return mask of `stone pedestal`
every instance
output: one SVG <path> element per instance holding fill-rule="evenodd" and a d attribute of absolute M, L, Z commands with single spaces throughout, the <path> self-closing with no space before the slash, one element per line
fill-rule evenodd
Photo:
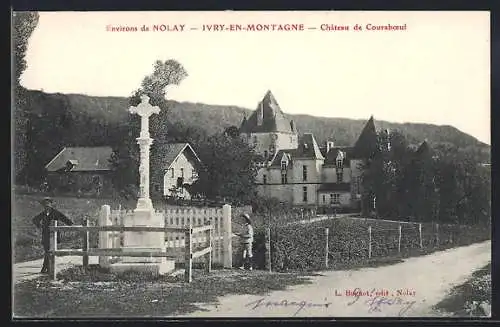
<path fill-rule="evenodd" d="M 145 272 L 162 275 L 173 271 L 175 267 L 175 260 L 169 259 L 162 257 L 122 257 L 122 260 L 118 263 L 111 265 L 111 271 L 118 272 L 132 271 Z M 166 252 L 164 233 L 158 232 L 124 232 L 124 242 L 123 251 L 130 252 Z M 124 221 L 124 226 L 137 226 L 160 227 L 164 227 L 164 219 L 163 215 L 154 213 L 154 211 L 146 210 L 136 210 L 133 215 L 127 216 Z"/>

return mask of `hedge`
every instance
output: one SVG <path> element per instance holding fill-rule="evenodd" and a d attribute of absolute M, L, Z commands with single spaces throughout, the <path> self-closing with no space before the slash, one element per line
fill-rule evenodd
<path fill-rule="evenodd" d="M 370 260 L 368 252 L 369 243 L 368 226 L 372 227 L 372 258 L 391 257 L 403 257 L 421 253 L 427 253 L 452 247 L 467 245 L 490 239 L 490 226 L 444 225 L 439 225 L 439 238 L 437 237 L 435 224 L 427 223 L 422 223 L 422 250 L 420 245 L 418 224 L 402 224 L 401 247 L 401 253 L 398 252 L 399 222 L 369 221 L 346 218 L 338 218 L 309 224 L 271 227 L 271 263 L 274 271 L 300 270 L 317 270 L 324 269 L 325 253 L 325 228 L 329 227 L 329 268 L 334 268 L 338 266 L 347 267 L 366 263 Z M 255 229 L 254 262 L 257 268 L 265 268 L 265 227 Z"/>

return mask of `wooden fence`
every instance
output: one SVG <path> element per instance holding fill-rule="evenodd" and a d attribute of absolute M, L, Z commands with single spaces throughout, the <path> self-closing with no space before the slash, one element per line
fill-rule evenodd
<path fill-rule="evenodd" d="M 151 252 L 143 252 L 129 251 L 125 248 L 90 248 L 89 244 L 90 232 L 112 232 L 116 233 L 131 232 L 144 232 L 183 233 L 186 241 L 186 246 L 184 246 L 185 268 L 185 282 L 192 282 L 192 265 L 194 259 L 205 256 L 206 270 L 210 273 L 212 265 L 212 254 L 213 250 L 212 237 L 213 226 L 209 225 L 194 227 L 159 227 L 137 226 L 90 226 L 87 219 L 85 225 L 79 226 L 75 225 L 69 226 L 58 226 L 56 220 L 50 228 L 52 248 L 50 252 L 50 276 L 55 281 L 57 277 L 57 266 L 56 257 L 63 256 L 82 256 L 82 264 L 85 270 L 89 267 L 89 256 L 110 257 L 169 257 L 168 253 L 163 251 Z M 58 249 L 57 242 L 57 234 L 64 231 L 70 231 L 79 232 L 83 239 L 83 249 Z M 193 235 L 197 235 L 202 233 L 206 234 L 204 239 L 207 246 L 193 253 Z"/>
<path fill-rule="evenodd" d="M 185 208 L 181 207 L 175 208 L 169 208 L 165 210 L 156 210 L 154 214 L 162 216 L 166 229 L 165 236 L 165 244 L 166 250 L 170 257 L 175 258 L 177 263 L 184 263 L 185 259 L 186 235 L 184 231 L 188 226 L 204 226 L 209 224 L 213 227 L 211 240 L 213 245 L 212 254 L 212 264 L 226 268 L 232 268 L 232 239 L 234 236 L 232 232 L 232 207 L 229 205 L 225 205 L 221 208 L 195 208 L 197 207 Z M 107 204 L 101 207 L 100 222 L 100 226 L 123 226 L 127 215 L 134 215 L 133 211 L 119 210 L 111 210 Z M 115 231 L 117 232 L 100 233 L 99 242 L 101 248 L 113 248 L 117 249 L 123 247 L 123 242 L 124 236 L 123 231 Z M 207 235 L 195 235 L 190 240 L 193 247 L 196 248 L 207 242 Z M 116 256 L 109 257 L 110 263 L 119 259 Z"/>

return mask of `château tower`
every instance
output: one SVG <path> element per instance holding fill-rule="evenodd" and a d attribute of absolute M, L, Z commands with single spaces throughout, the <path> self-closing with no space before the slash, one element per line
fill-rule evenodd
<path fill-rule="evenodd" d="M 290 149 L 296 149 L 298 146 L 298 135 L 294 122 L 286 118 L 279 105 L 271 92 L 272 91 L 268 91 L 258 105 L 256 109 L 249 118 L 244 118 L 240 127 L 240 134 L 248 143 L 255 146 L 255 151 L 264 157 L 266 161 L 271 161 L 279 150 Z"/>

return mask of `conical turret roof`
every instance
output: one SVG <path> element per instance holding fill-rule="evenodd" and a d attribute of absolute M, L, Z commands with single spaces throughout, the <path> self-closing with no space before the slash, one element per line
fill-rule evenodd
<path fill-rule="evenodd" d="M 249 118 L 243 121 L 240 128 L 240 132 L 245 133 L 260 133 L 273 132 L 296 133 L 289 120 L 285 116 L 271 91 L 269 89 L 256 109 Z"/>
<path fill-rule="evenodd" d="M 372 156 L 377 149 L 377 134 L 374 122 L 373 116 L 371 116 L 365 125 L 361 132 L 359 137 L 354 146 L 352 156 L 354 158 L 368 158 Z"/>

